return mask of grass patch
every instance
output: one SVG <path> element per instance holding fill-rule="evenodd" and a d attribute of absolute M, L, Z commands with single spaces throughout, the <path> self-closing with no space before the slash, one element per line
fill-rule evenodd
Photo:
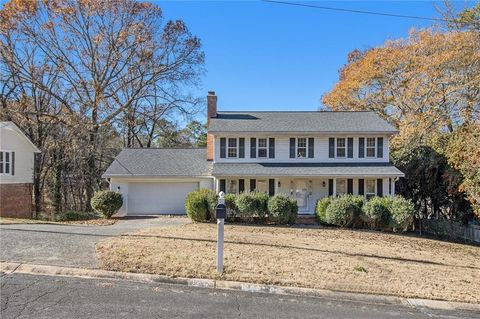
<path fill-rule="evenodd" d="M 189 277 L 218 279 L 356 292 L 381 294 L 476 303 L 480 302 L 480 280 L 480 247 L 457 244 L 409 236 L 368 231 L 332 228 L 308 229 L 282 227 L 225 225 L 225 253 L 224 274 L 216 274 L 216 224 L 189 224 L 169 228 L 152 228 L 131 234 L 105 239 L 97 244 L 97 255 L 100 267 L 110 270 L 159 274 L 175 277 Z"/>

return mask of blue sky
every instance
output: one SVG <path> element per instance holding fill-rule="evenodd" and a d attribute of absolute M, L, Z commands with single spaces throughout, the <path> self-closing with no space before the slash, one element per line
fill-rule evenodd
<path fill-rule="evenodd" d="M 432 22 L 401 18 L 386 17 L 328 11 L 309 8 L 289 6 L 253 1 L 234 2 L 230 1 L 218 2 L 171 2 L 157 1 L 167 19 L 183 19 L 193 34 L 201 39 L 206 57 L 206 72 L 201 87 L 193 93 L 203 97 L 209 89 L 217 92 L 220 110 L 317 110 L 321 104 L 320 99 L 323 94 L 329 91 L 338 79 L 338 71 L 346 62 L 347 54 L 355 48 L 364 49 L 382 44 L 385 40 L 406 37 L 410 28 L 414 27 L 419 28 L 431 26 Z M 435 8 L 441 2 L 425 1 L 395 1 L 391 2 L 379 1 L 365 2 L 321 1 L 304 3 L 352 9 L 431 17 L 440 17 Z M 463 8 L 464 2 L 455 4 Z"/>

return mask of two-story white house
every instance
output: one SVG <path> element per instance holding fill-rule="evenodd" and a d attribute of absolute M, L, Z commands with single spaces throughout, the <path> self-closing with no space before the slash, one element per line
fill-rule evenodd
<path fill-rule="evenodd" d="M 389 137 L 397 133 L 396 128 L 372 112 L 239 112 L 218 112 L 217 107 L 217 97 L 213 91 L 207 95 L 208 109 L 207 149 L 124 149 L 104 174 L 110 181 L 111 189 L 121 191 L 124 196 L 123 214 L 181 214 L 185 212 L 184 206 L 185 194 L 200 187 L 213 188 L 216 192 L 237 193 L 258 189 L 272 195 L 280 193 L 285 194 L 297 200 L 300 214 L 314 214 L 316 200 L 325 197 L 348 193 L 363 195 L 364 197 L 393 195 L 395 191 L 395 180 L 405 175 L 389 162 Z"/>

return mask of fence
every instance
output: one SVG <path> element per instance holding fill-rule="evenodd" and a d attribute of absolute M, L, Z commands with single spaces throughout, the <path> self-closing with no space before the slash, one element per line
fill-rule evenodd
<path fill-rule="evenodd" d="M 456 240 L 463 240 L 461 241 L 480 243 L 480 225 L 464 225 L 463 223 L 454 221 L 446 220 L 421 220 L 421 231 L 424 233 L 441 237 L 444 237 Z"/>

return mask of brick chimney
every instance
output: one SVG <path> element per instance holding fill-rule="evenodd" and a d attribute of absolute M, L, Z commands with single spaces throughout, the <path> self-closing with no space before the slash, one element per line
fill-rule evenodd
<path fill-rule="evenodd" d="M 214 91 L 209 91 L 207 97 L 207 160 L 213 160 L 214 158 L 214 136 L 208 133 L 210 121 L 211 118 L 217 116 L 217 96 L 216 96 Z"/>

